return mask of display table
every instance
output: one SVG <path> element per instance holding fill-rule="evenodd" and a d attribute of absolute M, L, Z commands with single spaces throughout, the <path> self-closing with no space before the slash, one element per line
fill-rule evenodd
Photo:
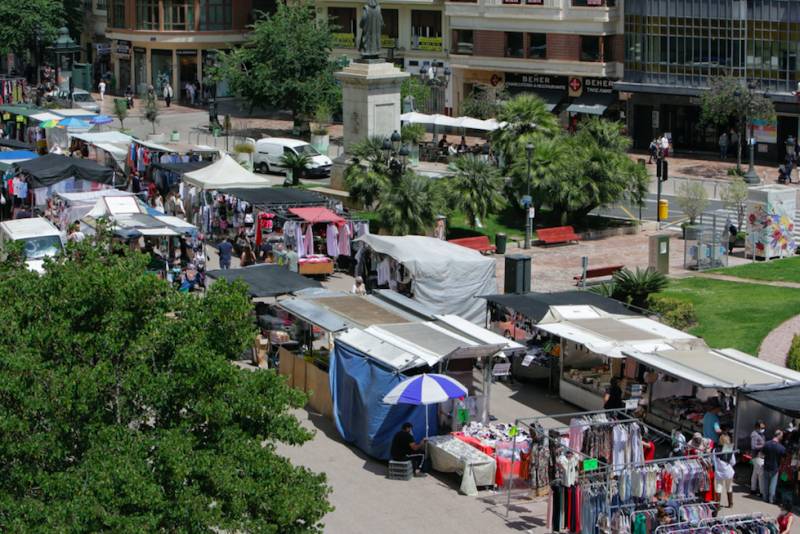
<path fill-rule="evenodd" d="M 496 476 L 496 464 L 495 459 L 481 452 L 472 446 L 451 435 L 430 437 L 427 443 L 427 453 L 431 460 L 432 466 L 436 471 L 461 473 L 462 477 L 460 489 L 462 493 L 472 496 L 477 495 L 477 486 L 494 486 Z"/>
<path fill-rule="evenodd" d="M 329 257 L 323 256 L 312 256 L 299 259 L 298 264 L 298 270 L 301 275 L 316 276 L 329 275 L 333 274 L 334 268 L 333 262 Z"/>
<path fill-rule="evenodd" d="M 510 457 L 506 457 L 496 456 L 496 452 L 494 447 L 473 436 L 466 435 L 462 432 L 454 432 L 452 435 L 457 439 L 473 447 L 483 453 L 494 458 L 496 465 L 495 484 L 499 487 L 504 486 L 506 478 L 512 473 L 512 463 Z M 530 454 L 520 454 L 521 450 L 516 452 L 520 455 L 522 459 L 514 462 L 513 467 L 513 474 L 515 478 L 528 478 L 530 471 Z"/>

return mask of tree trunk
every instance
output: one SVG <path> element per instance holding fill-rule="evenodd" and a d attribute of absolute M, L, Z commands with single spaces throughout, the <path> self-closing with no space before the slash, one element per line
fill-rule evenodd
<path fill-rule="evenodd" d="M 741 131 L 738 136 L 737 149 L 737 169 L 741 169 L 742 153 L 742 138 Z"/>

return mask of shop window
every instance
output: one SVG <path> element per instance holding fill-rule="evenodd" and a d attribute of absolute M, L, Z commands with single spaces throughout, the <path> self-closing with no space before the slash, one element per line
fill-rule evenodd
<path fill-rule="evenodd" d="M 144 30 L 160 30 L 160 19 L 159 0 L 141 0 L 136 3 L 137 15 L 137 29 Z"/>
<path fill-rule="evenodd" d="M 382 30 L 381 46 L 384 48 L 396 48 L 399 35 L 399 13 L 397 9 L 382 9 L 382 16 L 384 24 Z"/>
<path fill-rule="evenodd" d="M 189 31 L 194 30 L 194 1 L 172 0 L 164 0 L 164 30 L 169 31 Z"/>
<path fill-rule="evenodd" d="M 528 33 L 528 52 L 527 57 L 533 59 L 547 59 L 547 41 L 546 34 L 538 33 Z"/>
<path fill-rule="evenodd" d="M 126 28 L 125 19 L 125 0 L 112 0 L 110 7 L 107 12 L 107 20 L 109 28 Z"/>
<path fill-rule="evenodd" d="M 200 30 L 205 31 L 220 31 L 232 29 L 232 0 L 201 0 L 200 5 Z"/>
<path fill-rule="evenodd" d="M 616 4 L 616 0 L 572 0 L 572 7 L 614 7 Z"/>
<path fill-rule="evenodd" d="M 601 38 L 597 36 L 581 36 L 581 55 L 580 60 L 587 62 L 597 62 L 601 61 L 600 44 Z"/>
<path fill-rule="evenodd" d="M 466 30 L 458 29 L 453 31 L 453 40 L 456 54 L 472 55 L 474 47 L 474 34 L 473 30 Z"/>
<path fill-rule="evenodd" d="M 163 94 L 163 86 L 168 82 L 172 82 L 173 63 L 172 62 L 172 50 L 165 50 L 153 49 L 151 52 L 151 72 L 152 76 L 151 83 L 155 89 L 156 93 L 159 97 Z"/>
<path fill-rule="evenodd" d="M 412 10 L 411 22 L 412 40 L 412 48 L 417 50 L 440 51 L 443 49 L 442 29 L 442 13 L 439 11 L 423 10 Z"/>
<path fill-rule="evenodd" d="M 506 40 L 505 45 L 505 56 L 510 57 L 523 58 L 524 54 L 523 33 L 519 32 L 506 32 L 505 34 Z"/>
<path fill-rule="evenodd" d="M 356 8 L 340 8 L 328 8 L 328 14 L 332 28 L 333 48 L 356 48 L 356 33 L 358 24 Z"/>

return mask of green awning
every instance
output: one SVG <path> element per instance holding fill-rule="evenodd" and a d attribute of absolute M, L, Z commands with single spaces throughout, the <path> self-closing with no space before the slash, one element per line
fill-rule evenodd
<path fill-rule="evenodd" d="M 40 113 L 47 111 L 46 109 L 35 106 L 26 105 L 22 104 L 7 104 L 3 105 L 0 105 L 0 113 L 10 113 L 16 115 L 27 117 Z"/>
<path fill-rule="evenodd" d="M 597 115 L 603 115 L 608 107 L 618 98 L 616 93 L 586 93 L 576 99 L 566 110 L 571 113 L 577 113 Z"/>

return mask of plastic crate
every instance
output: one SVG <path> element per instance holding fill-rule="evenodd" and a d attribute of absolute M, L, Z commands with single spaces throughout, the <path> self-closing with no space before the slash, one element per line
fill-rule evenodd
<path fill-rule="evenodd" d="M 394 480 L 410 480 L 413 476 L 413 468 L 411 460 L 401 461 L 396 461 L 390 460 L 388 466 L 388 478 Z"/>

